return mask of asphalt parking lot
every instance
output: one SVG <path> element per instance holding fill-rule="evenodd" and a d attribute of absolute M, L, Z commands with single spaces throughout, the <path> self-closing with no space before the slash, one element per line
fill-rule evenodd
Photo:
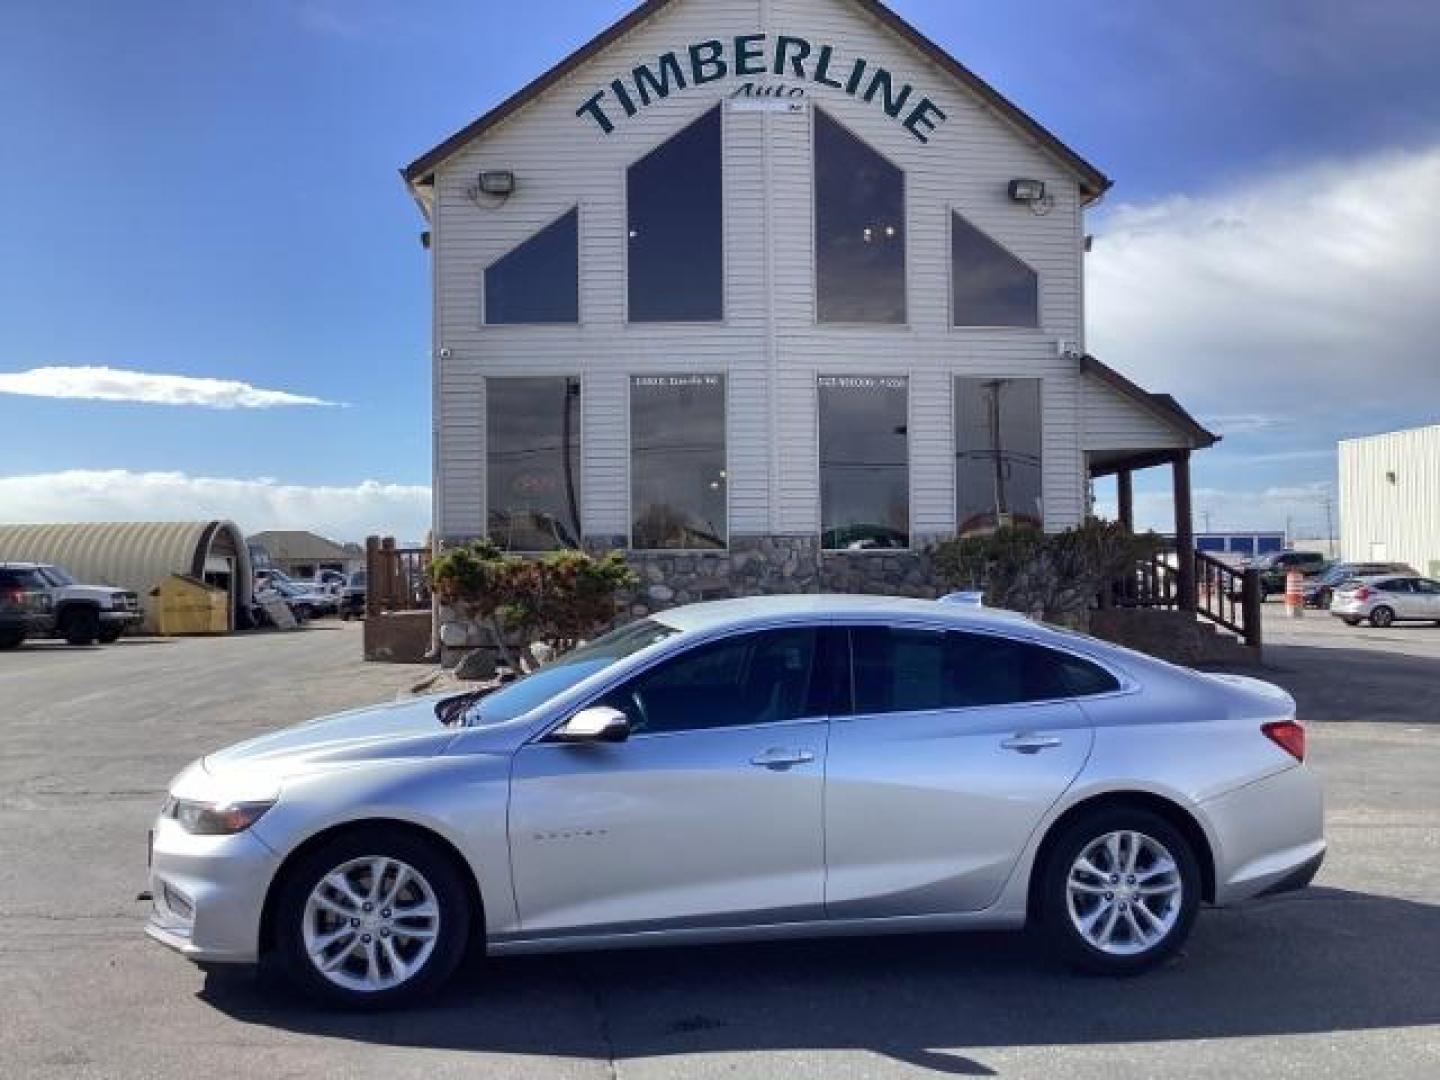
<path fill-rule="evenodd" d="M 396 696 L 418 670 L 361 663 L 358 626 L 324 622 L 297 634 L 131 642 L 94 650 L 34 644 L 0 656 L 0 1068 L 5 1077 L 383 1076 L 388 1077 L 882 1077 L 936 1074 L 1019 1077 L 1440 1076 L 1440 627 L 1347 628 L 1317 613 L 1292 625 L 1270 604 L 1266 676 L 1289 687 L 1311 725 L 1311 759 L 1327 783 L 1330 857 L 1311 890 L 1203 916 L 1185 956 L 1165 970 L 1128 982 L 1081 978 L 1056 970 L 1023 934 L 920 937 L 510 959 L 484 964 L 423 1010 L 369 1017 L 320 1011 L 246 972 L 207 975 L 142 937 L 145 831 L 172 774 L 205 750 L 327 711 Z"/>

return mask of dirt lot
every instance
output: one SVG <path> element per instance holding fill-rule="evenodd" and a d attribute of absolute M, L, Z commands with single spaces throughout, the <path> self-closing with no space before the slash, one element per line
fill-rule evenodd
<path fill-rule="evenodd" d="M 132 643 L 85 651 L 47 644 L 0 657 L 0 974 L 0 1071 L 6 1077 L 386 1076 L 623 1077 L 842 1077 L 941 1074 L 1051 1077 L 1180 1076 L 1440 1076 L 1440 628 L 1349 629 L 1316 614 L 1290 625 L 1271 604 L 1269 669 L 1262 674 L 1292 689 L 1312 726 L 1312 760 L 1327 784 L 1332 854 L 1312 890 L 1204 916 L 1185 958 L 1146 979 L 1114 982 L 1060 974 L 1019 934 L 828 942 L 505 960 L 468 975 L 434 1005 L 413 1013 L 366 1018 L 317 1011 L 244 973 L 209 976 L 142 938 L 145 831 L 170 777 L 197 754 L 251 734 L 349 705 L 394 697 L 417 670 L 361 663 L 358 626 L 323 623 L 300 634 Z"/>

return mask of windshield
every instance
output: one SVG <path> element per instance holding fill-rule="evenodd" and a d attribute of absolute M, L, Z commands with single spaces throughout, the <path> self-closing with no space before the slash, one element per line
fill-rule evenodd
<path fill-rule="evenodd" d="M 579 683 L 594 673 L 679 633 L 677 629 L 652 619 L 645 619 L 627 625 L 609 633 L 485 697 L 467 714 L 465 726 L 485 726 L 504 723 L 522 716 Z"/>
<path fill-rule="evenodd" d="M 62 568 L 54 566 L 39 567 L 41 575 L 49 580 L 52 585 L 59 587 L 74 585 L 77 580 Z"/>

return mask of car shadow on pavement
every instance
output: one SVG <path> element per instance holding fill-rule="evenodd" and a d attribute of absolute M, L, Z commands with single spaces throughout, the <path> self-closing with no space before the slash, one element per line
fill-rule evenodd
<path fill-rule="evenodd" d="M 985 1051 L 1014 1046 L 1147 1042 L 1334 1032 L 1440 1024 L 1440 906 L 1331 888 L 1316 888 L 1231 909 L 1203 911 L 1186 955 L 1161 970 L 1131 980 L 1083 977 L 1058 969 L 1028 935 L 996 933 L 850 939 L 494 959 L 467 971 L 427 1005 L 396 1013 L 356 1014 L 316 1008 L 273 980 L 242 971 L 208 973 L 200 998 L 239 1021 L 325 1037 L 396 1046 L 619 1061 L 684 1054 L 861 1049 L 948 1075 L 994 1075 Z"/>
<path fill-rule="evenodd" d="M 1284 687 L 1297 701 L 1297 715 L 1304 721 L 1393 723 L 1427 725 L 1440 723 L 1440 711 L 1435 704 L 1435 689 L 1440 686 L 1440 658 L 1374 649 L 1339 648 L 1289 644 L 1265 646 L 1265 664 L 1257 667 L 1240 666 L 1216 668 L 1263 679 Z"/>

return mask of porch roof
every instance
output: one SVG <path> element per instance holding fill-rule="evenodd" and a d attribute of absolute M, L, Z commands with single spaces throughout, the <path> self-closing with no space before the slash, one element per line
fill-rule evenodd
<path fill-rule="evenodd" d="M 1083 445 L 1092 478 L 1169 463 L 1197 449 L 1207 448 L 1220 441 L 1220 436 L 1207 430 L 1169 394 L 1151 393 L 1088 353 L 1080 361 L 1084 407 Z"/>

